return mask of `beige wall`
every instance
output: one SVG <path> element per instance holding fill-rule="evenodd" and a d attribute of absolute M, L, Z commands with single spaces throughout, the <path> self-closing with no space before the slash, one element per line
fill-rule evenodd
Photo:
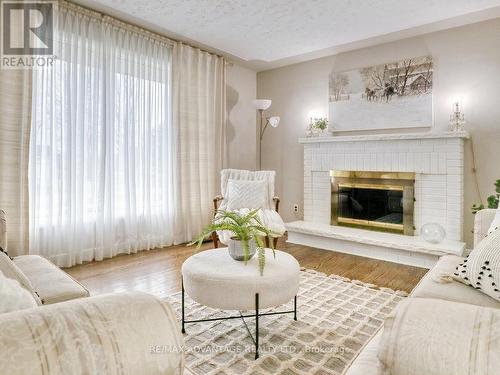
<path fill-rule="evenodd" d="M 251 102 L 256 98 L 256 72 L 237 65 L 232 65 L 227 67 L 226 76 L 226 103 L 228 120 L 227 131 L 227 156 L 228 160 L 227 167 L 232 168 L 254 170 L 256 167 L 256 146 L 257 139 L 256 134 L 256 111 Z"/>
<path fill-rule="evenodd" d="M 472 136 L 475 149 L 479 187 L 483 200 L 493 191 L 493 181 L 500 177 L 500 19 L 493 20 L 358 50 L 259 73 L 257 77 L 257 95 L 274 100 L 270 111 L 282 118 L 279 128 L 267 133 L 263 145 L 263 168 L 277 170 L 277 193 L 282 197 L 282 215 L 285 221 L 301 219 L 303 200 L 303 148 L 296 140 L 303 135 L 311 112 L 328 115 L 328 75 L 333 70 L 339 71 L 393 61 L 403 58 L 431 54 L 434 58 L 435 65 L 434 82 L 434 105 L 435 129 L 447 129 L 452 100 L 461 96 L 467 121 L 467 129 Z M 470 206 L 478 200 L 472 170 L 471 143 L 466 143 L 465 183 L 465 216 L 464 233 L 468 244 L 472 242 L 473 217 L 470 212 Z M 299 203 L 301 211 L 298 215 L 293 213 L 293 203 Z"/>

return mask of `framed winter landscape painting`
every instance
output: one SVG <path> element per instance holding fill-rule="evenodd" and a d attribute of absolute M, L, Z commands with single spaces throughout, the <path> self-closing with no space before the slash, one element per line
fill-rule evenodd
<path fill-rule="evenodd" d="M 432 57 L 427 56 L 402 60 L 397 62 L 369 67 L 343 72 L 332 72 L 329 76 L 329 113 L 330 131 L 347 131 L 427 127 L 431 127 L 433 122 L 433 102 L 432 97 L 433 75 L 433 64 Z"/>

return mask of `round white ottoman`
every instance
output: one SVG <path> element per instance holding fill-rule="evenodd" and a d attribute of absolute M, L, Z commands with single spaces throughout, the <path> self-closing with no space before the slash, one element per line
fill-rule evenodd
<path fill-rule="evenodd" d="M 225 310 L 255 310 L 255 295 L 259 294 L 259 308 L 268 308 L 280 305 L 288 302 L 297 295 L 299 288 L 300 267 L 296 259 L 288 253 L 277 250 L 275 259 L 271 250 L 267 248 L 265 266 L 263 276 L 260 275 L 257 254 L 246 264 L 242 261 L 236 261 L 229 256 L 227 247 L 199 252 L 187 259 L 182 266 L 182 274 L 184 291 L 195 301 L 209 307 Z"/>
<path fill-rule="evenodd" d="M 299 289 L 300 269 L 298 262 L 292 255 L 276 250 L 276 258 L 274 258 L 271 248 L 266 250 L 266 258 L 264 272 L 262 276 L 260 274 L 257 255 L 246 263 L 230 258 L 227 248 L 220 248 L 201 252 L 190 257 L 182 264 L 182 277 L 183 281 L 182 294 L 182 332 L 185 333 L 185 323 L 190 323 L 230 319 L 242 319 L 255 345 L 255 358 L 259 358 L 259 316 L 294 313 L 294 320 L 297 320 L 297 294 Z M 213 318 L 190 320 L 185 320 L 185 292 L 195 301 L 206 306 L 223 310 L 239 310 L 241 315 L 219 318 Z M 260 309 L 273 307 L 289 302 L 292 298 L 294 302 L 293 310 L 262 313 Z M 255 317 L 255 338 L 251 333 L 244 319 L 248 317 Z M 247 311 L 253 310 L 251 314 L 244 315 L 241 311 Z"/>

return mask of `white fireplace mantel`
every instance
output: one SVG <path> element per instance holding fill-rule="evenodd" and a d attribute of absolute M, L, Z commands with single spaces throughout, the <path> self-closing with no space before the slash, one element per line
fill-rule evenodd
<path fill-rule="evenodd" d="M 303 144 L 308 143 L 321 143 L 344 142 L 382 141 L 409 140 L 445 139 L 451 139 L 455 138 L 468 139 L 469 137 L 468 132 L 440 132 L 418 133 L 373 134 L 365 135 L 341 136 L 320 136 L 299 138 L 299 143 Z"/>
<path fill-rule="evenodd" d="M 464 245 L 462 241 L 463 227 L 464 141 L 470 136 L 465 132 L 381 134 L 300 138 L 299 142 L 304 145 L 304 220 L 302 224 L 296 222 L 288 224 L 289 241 L 298 241 L 302 244 L 346 252 L 409 264 L 428 267 L 439 256 L 447 253 L 456 255 L 463 251 Z M 330 177 L 330 170 L 370 171 L 383 172 L 415 172 L 415 205 L 414 209 L 415 237 L 407 236 L 407 246 L 398 246 L 406 240 L 395 235 L 393 242 L 388 238 L 385 243 L 394 243 L 394 253 L 389 247 L 369 249 L 373 244 L 373 234 L 361 229 L 352 229 L 357 233 L 349 232 L 350 241 L 344 235 L 340 236 L 336 227 L 330 225 L 331 190 Z M 433 254 L 418 235 L 422 224 L 434 222 L 441 224 L 446 229 L 446 240 L 440 248 L 440 252 Z M 322 231 L 310 231 L 315 225 L 322 228 Z M 355 241 L 358 233 L 360 240 Z M 364 249 L 362 253 L 355 249 Z"/>

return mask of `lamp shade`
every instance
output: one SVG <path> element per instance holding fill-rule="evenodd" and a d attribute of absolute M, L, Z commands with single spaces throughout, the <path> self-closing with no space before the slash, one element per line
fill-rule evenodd
<path fill-rule="evenodd" d="M 256 109 L 259 110 L 264 110 L 268 109 L 271 105 L 272 101 L 268 99 L 256 99 L 258 100 L 254 100 L 253 103 Z"/>
<path fill-rule="evenodd" d="M 270 117 L 269 120 L 268 119 L 270 125 L 274 128 L 278 127 L 280 121 L 280 117 L 278 116 L 272 116 L 274 117 Z"/>

